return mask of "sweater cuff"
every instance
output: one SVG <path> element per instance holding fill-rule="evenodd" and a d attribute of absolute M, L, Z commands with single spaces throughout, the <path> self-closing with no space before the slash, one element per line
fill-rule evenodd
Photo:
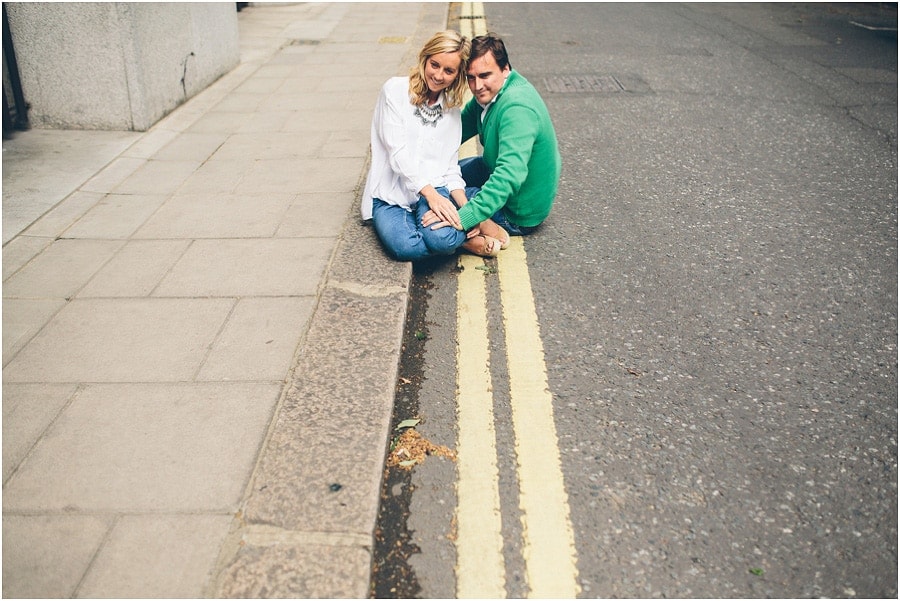
<path fill-rule="evenodd" d="M 478 225 L 477 218 L 473 215 L 471 210 L 466 210 L 470 208 L 468 204 L 459 209 L 459 214 L 460 220 L 463 230 L 467 231 Z"/>

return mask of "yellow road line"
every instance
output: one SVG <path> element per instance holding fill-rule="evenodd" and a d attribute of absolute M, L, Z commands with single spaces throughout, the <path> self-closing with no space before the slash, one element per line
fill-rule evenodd
<path fill-rule="evenodd" d="M 484 273 L 476 268 L 485 264 L 481 258 L 463 254 L 459 259 L 463 268 L 458 278 L 457 313 L 457 389 L 458 435 L 457 456 L 458 479 L 457 488 L 457 598 L 505 598 L 505 569 L 498 483 L 498 475 L 488 337 L 487 308 Z"/>
<path fill-rule="evenodd" d="M 522 238 L 514 238 L 498 260 L 508 362 L 513 425 L 515 434 L 524 542 L 523 552 L 530 598 L 573 598 L 579 593 L 577 556 L 560 461 L 557 437 L 541 339 Z M 505 570 L 497 478 L 497 458 L 490 376 L 484 273 L 475 268 L 484 264 L 478 256 L 462 255 L 458 294 L 458 345 L 457 368 L 459 420 L 457 538 L 457 598 L 505 598 Z M 461 6 L 460 33 L 470 38 L 487 32 L 482 2 L 469 2 Z M 460 148 L 460 159 L 478 154 L 474 138 Z"/>
<path fill-rule="evenodd" d="M 502 253 L 498 262 L 507 351 L 513 426 L 515 434 L 524 541 L 524 557 L 531 598 L 574 598 L 579 591 L 576 552 L 567 496 L 564 485 L 553 413 L 552 398 L 548 385 L 543 350 L 523 242 L 520 237 L 513 237 L 510 246 Z"/>
<path fill-rule="evenodd" d="M 462 4 L 461 8 L 459 24 L 460 34 L 471 40 L 475 36 L 486 34 L 486 27 L 483 10 L 483 3 L 477 3 L 467 2 Z M 472 137 L 460 146 L 459 159 L 467 158 L 478 154 L 477 137 Z M 471 99 L 471 93 L 467 88 L 465 92 L 465 100 Z"/>

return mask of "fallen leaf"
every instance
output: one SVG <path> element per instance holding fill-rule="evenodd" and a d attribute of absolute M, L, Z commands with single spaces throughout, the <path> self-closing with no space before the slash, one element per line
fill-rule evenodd
<path fill-rule="evenodd" d="M 425 439 L 414 428 L 408 428 L 398 437 L 397 444 L 387 458 L 387 466 L 408 469 L 422 462 L 429 456 L 436 456 L 448 458 L 455 461 L 456 457 L 452 450 L 442 445 L 436 445 Z"/>

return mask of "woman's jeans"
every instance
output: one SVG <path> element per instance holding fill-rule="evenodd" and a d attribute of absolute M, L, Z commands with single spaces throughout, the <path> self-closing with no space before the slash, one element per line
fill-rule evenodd
<path fill-rule="evenodd" d="M 377 234 L 386 250 L 393 258 L 403 261 L 413 261 L 437 255 L 452 255 L 466 240 L 466 233 L 449 226 L 434 230 L 421 225 L 424 214 L 430 209 L 426 200 L 421 196 L 411 212 L 400 206 L 388 204 L 377 198 L 373 199 L 373 224 Z M 436 189 L 438 193 L 452 201 L 448 189 L 441 187 Z M 478 192 L 478 188 L 465 188 L 466 195 L 469 199 Z"/>
<path fill-rule="evenodd" d="M 475 156 L 459 161 L 462 176 L 467 185 L 479 189 L 484 186 L 491 174 L 490 170 L 484 162 L 482 156 Z M 537 229 L 537 226 L 532 227 L 519 226 L 509 221 L 502 207 L 490 218 L 510 234 L 519 236 L 526 235 Z"/>

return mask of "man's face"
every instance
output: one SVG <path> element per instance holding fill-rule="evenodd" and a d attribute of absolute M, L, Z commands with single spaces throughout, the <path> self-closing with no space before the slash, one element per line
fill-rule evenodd
<path fill-rule="evenodd" d="M 467 69 L 467 81 L 470 89 L 477 101 L 483 105 L 490 103 L 502 87 L 510 69 L 508 65 L 501 71 L 491 51 L 471 61 Z"/>

